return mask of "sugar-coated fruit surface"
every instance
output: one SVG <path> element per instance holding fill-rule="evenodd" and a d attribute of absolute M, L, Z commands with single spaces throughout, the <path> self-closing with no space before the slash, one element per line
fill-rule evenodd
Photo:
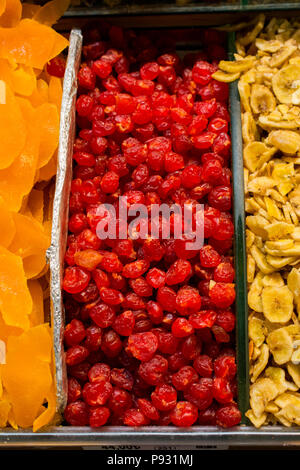
<path fill-rule="evenodd" d="M 211 78 L 225 54 L 220 33 L 200 30 L 204 45 L 203 52 L 188 54 L 182 59 L 176 54 L 171 38 L 155 38 L 104 24 L 100 30 L 89 28 L 85 34 L 82 63 L 78 73 L 77 128 L 73 157 L 74 164 L 69 206 L 70 212 L 69 233 L 65 258 L 64 292 L 66 316 L 65 343 L 68 374 L 68 404 L 65 411 L 65 418 L 68 425 L 98 427 L 105 424 L 134 426 L 157 425 L 173 425 L 183 427 L 206 424 L 228 427 L 238 424 L 241 417 L 237 405 L 236 367 L 234 344 L 235 316 L 233 306 L 235 298 L 232 241 L 234 230 L 231 211 L 231 188 L 228 87 Z M 163 236 L 161 220 L 152 218 L 148 224 L 158 229 L 159 237 L 99 239 L 95 233 L 102 216 L 97 209 L 103 202 L 117 206 L 119 196 L 126 196 L 128 209 L 134 204 L 143 204 L 149 212 L 154 204 L 204 204 L 204 246 L 200 249 L 188 250 L 188 238 L 175 239 L 177 221 L 175 214 L 170 217 L 170 237 Z M 117 217 L 119 226 L 125 222 Z"/>

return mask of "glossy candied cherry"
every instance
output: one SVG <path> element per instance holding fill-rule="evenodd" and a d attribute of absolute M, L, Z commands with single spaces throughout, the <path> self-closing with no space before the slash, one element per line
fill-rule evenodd
<path fill-rule="evenodd" d="M 225 132 L 220 132 L 215 139 L 212 147 L 214 152 L 227 159 L 229 156 L 230 151 L 231 147 L 231 141 L 229 135 Z"/>
<path fill-rule="evenodd" d="M 197 149 L 202 150 L 207 150 L 212 148 L 214 141 L 216 137 L 216 134 L 210 131 L 205 131 L 198 135 L 192 136 L 191 139 L 193 144 Z"/>
<path fill-rule="evenodd" d="M 106 251 L 101 253 L 103 257 L 100 263 L 100 267 L 105 271 L 109 273 L 117 273 L 122 271 L 123 269 L 123 265 L 119 259 L 117 254 L 113 252 L 110 252 Z"/>
<path fill-rule="evenodd" d="M 101 190 L 105 193 L 113 193 L 118 189 L 119 185 L 119 175 L 113 171 L 108 171 L 102 178 L 100 185 L 101 186 Z"/>
<path fill-rule="evenodd" d="M 208 203 L 213 207 L 220 210 L 221 211 L 229 211 L 231 208 L 231 198 L 232 192 L 230 187 L 226 186 L 215 186 L 211 191 L 208 196 Z"/>
<path fill-rule="evenodd" d="M 151 262 L 152 261 L 160 261 L 163 257 L 165 250 L 163 246 L 161 244 L 159 239 L 152 238 L 148 238 L 144 241 L 143 248 L 144 254 L 146 259 Z"/>
<path fill-rule="evenodd" d="M 200 254 L 199 252 L 200 258 L 200 263 L 202 267 L 207 268 L 213 268 L 219 265 L 221 261 L 221 257 L 217 251 L 213 249 L 210 245 L 204 245 L 200 250 Z"/>
<path fill-rule="evenodd" d="M 68 227 L 70 232 L 77 234 L 88 227 L 88 221 L 86 215 L 83 213 L 75 213 L 70 216 L 69 221 Z"/>
<path fill-rule="evenodd" d="M 133 356 L 143 362 L 147 361 L 151 359 L 155 353 L 158 347 L 158 342 L 157 338 L 153 333 L 149 332 L 142 333 L 138 333 L 130 335 L 128 339 L 128 344 L 127 348 Z"/>
<path fill-rule="evenodd" d="M 190 136 L 194 136 L 199 135 L 206 129 L 208 122 L 207 118 L 205 116 L 201 115 L 197 115 L 195 116 L 194 116 L 191 123 L 188 128 L 188 133 Z"/>
<path fill-rule="evenodd" d="M 210 184 L 214 186 L 217 185 L 223 173 L 223 168 L 219 160 L 215 159 L 215 160 L 212 159 L 207 161 L 203 164 L 202 171 L 202 180 L 205 182 Z"/>
<path fill-rule="evenodd" d="M 235 357 L 234 357 L 230 355 L 221 355 L 214 360 L 214 370 L 216 377 L 220 377 L 229 379 L 229 380 L 235 377 L 237 369 L 235 361 Z"/>
<path fill-rule="evenodd" d="M 110 358 L 116 357 L 119 355 L 123 347 L 122 342 L 119 336 L 114 330 L 111 329 L 104 332 L 102 339 L 101 348 L 104 353 L 107 357 L 112 357 Z"/>
<path fill-rule="evenodd" d="M 88 407 L 85 402 L 81 401 L 82 400 L 78 400 L 76 401 L 68 404 L 66 407 L 64 412 L 64 416 L 67 422 L 68 423 L 72 426 L 84 426 L 88 425 L 89 421 L 89 412 Z"/>
<path fill-rule="evenodd" d="M 113 387 L 113 390 L 111 395 L 107 403 L 108 408 L 112 411 L 115 415 L 120 416 L 128 409 L 131 408 L 132 404 L 132 398 L 130 393 L 123 389 L 117 387 Z"/>
<path fill-rule="evenodd" d="M 202 168 L 199 165 L 193 164 L 186 166 L 182 172 L 181 177 L 181 182 L 184 187 L 189 189 L 193 187 L 198 185 L 201 181 Z"/>
<path fill-rule="evenodd" d="M 187 389 L 190 385 L 198 380 L 198 375 L 194 368 L 190 366 L 183 366 L 183 367 L 179 369 L 176 373 L 172 375 L 172 383 L 177 390 L 182 391 Z"/>
<path fill-rule="evenodd" d="M 154 405 L 158 410 L 163 411 L 169 411 L 173 409 L 176 405 L 177 399 L 177 393 L 174 387 L 170 385 L 166 384 L 158 385 L 155 389 L 151 394 L 151 399 Z"/>
<path fill-rule="evenodd" d="M 183 156 L 177 153 L 173 152 L 169 152 L 164 155 L 164 167 L 166 172 L 171 173 L 179 170 L 183 168 L 184 168 L 184 160 Z"/>
<path fill-rule="evenodd" d="M 102 287 L 100 290 L 100 297 L 103 302 L 109 305 L 114 306 L 120 305 L 123 302 L 124 298 L 123 294 L 119 291 L 115 289 L 113 289 L 109 287 Z"/>
<path fill-rule="evenodd" d="M 181 344 L 181 351 L 184 357 L 189 360 L 191 361 L 195 359 L 201 352 L 202 348 L 202 344 L 201 339 L 198 338 L 195 334 L 191 334 L 191 335 L 184 339 L 182 343 Z"/>
<path fill-rule="evenodd" d="M 156 301 L 157 300 L 158 304 L 160 304 L 162 308 L 168 312 L 175 312 L 176 310 L 176 292 L 171 288 L 167 286 L 163 286 L 159 288 L 158 288 Z"/>
<path fill-rule="evenodd" d="M 174 250 L 178 258 L 185 259 L 189 259 L 193 258 L 198 254 L 199 250 L 192 249 L 192 241 L 189 239 L 183 236 L 182 238 L 176 238 L 175 241 L 174 246 Z"/>
<path fill-rule="evenodd" d="M 124 368 L 113 368 L 111 371 L 111 383 L 116 386 L 120 388 L 124 389 L 128 391 L 132 390 L 134 382 L 133 376 L 132 375 L 129 371 Z"/>
<path fill-rule="evenodd" d="M 140 72 L 141 78 L 144 80 L 153 80 L 158 77 L 159 71 L 159 66 L 157 62 L 147 62 L 141 67 Z"/>
<path fill-rule="evenodd" d="M 213 276 L 214 281 L 219 282 L 232 283 L 234 279 L 235 274 L 234 269 L 231 263 L 227 262 L 221 262 L 214 270 L 214 278 Z"/>
<path fill-rule="evenodd" d="M 217 314 L 214 310 L 204 310 L 197 312 L 193 313 L 189 316 L 189 320 L 195 329 L 211 328 L 215 323 L 216 322 Z"/>
<path fill-rule="evenodd" d="M 230 218 L 226 216 L 222 213 L 218 222 L 218 226 L 217 229 L 212 235 L 215 240 L 223 242 L 223 241 L 232 240 L 232 238 L 234 234 L 234 227 L 233 223 L 230 219 Z M 224 247 L 226 247 L 226 244 L 224 244 Z M 223 248 L 224 252 L 225 248 Z M 216 241 L 215 244 L 216 246 Z"/>
<path fill-rule="evenodd" d="M 87 287 L 79 293 L 73 294 L 75 300 L 80 303 L 86 303 L 95 301 L 98 298 L 99 294 L 98 289 L 96 285 L 93 280 L 91 280 Z"/>
<path fill-rule="evenodd" d="M 110 415 L 110 411 L 108 407 L 102 406 L 95 406 L 97 407 L 93 407 L 90 409 L 89 418 L 89 423 L 90 427 L 95 428 L 105 425 L 108 420 Z"/>
<path fill-rule="evenodd" d="M 86 382 L 88 379 L 88 372 L 91 366 L 91 364 L 85 360 L 84 361 L 79 363 L 72 366 L 68 366 L 67 371 L 68 369 L 68 375 L 75 378 L 82 383 Z"/>
<path fill-rule="evenodd" d="M 142 276 L 135 279 L 131 279 L 129 280 L 129 284 L 132 289 L 135 293 L 141 297 L 151 297 L 153 292 L 153 288 L 152 287 L 143 276 L 142 278 Z"/>
<path fill-rule="evenodd" d="M 82 390 L 81 386 L 79 382 L 76 378 L 72 377 L 69 377 L 68 380 L 68 384 L 67 391 L 68 395 L 67 397 L 68 403 L 72 403 L 80 399 Z"/>
<path fill-rule="evenodd" d="M 197 84 L 202 85 L 206 85 L 210 82 L 213 71 L 212 65 L 205 61 L 197 61 L 192 70 L 192 75 L 193 79 Z"/>
<path fill-rule="evenodd" d="M 163 315 L 163 311 L 162 307 L 156 302 L 151 300 L 147 302 L 146 307 L 148 314 L 148 315 L 150 319 L 153 324 L 158 324 L 162 322 L 164 314 Z"/>
<path fill-rule="evenodd" d="M 80 292 L 84 290 L 88 285 L 90 281 L 91 277 L 90 273 L 86 270 L 77 266 L 66 267 L 64 274 L 63 285 L 63 289 L 67 292 L 71 294 L 75 294 Z"/>
<path fill-rule="evenodd" d="M 93 98 L 88 95 L 82 94 L 77 98 L 76 105 L 76 110 L 79 116 L 88 117 L 91 113 L 94 105 L 94 101 Z"/>
<path fill-rule="evenodd" d="M 166 330 L 163 328 L 159 328 L 151 330 L 156 334 L 158 341 L 158 349 L 161 353 L 166 354 L 172 354 L 176 352 L 178 348 L 179 340 L 170 331 Z M 164 322 L 164 318 L 163 320 L 162 324 Z M 172 323 L 173 319 L 171 322 Z"/>
<path fill-rule="evenodd" d="M 102 382 L 86 383 L 83 388 L 82 395 L 84 400 L 88 405 L 92 406 L 103 405 L 106 403 L 112 392 L 112 386 L 109 382 L 101 381 Z"/>
<path fill-rule="evenodd" d="M 69 347 L 66 352 L 66 362 L 67 366 L 73 366 L 85 361 L 89 354 L 89 351 L 85 346 L 81 345 L 75 345 L 70 347 Z"/>
<path fill-rule="evenodd" d="M 167 372 L 168 366 L 168 362 L 163 356 L 156 354 L 148 361 L 141 363 L 138 370 L 139 375 L 147 384 L 152 385 L 157 385 L 163 381 L 163 375 Z"/>
<path fill-rule="evenodd" d="M 230 386 L 230 382 L 225 378 L 221 377 L 215 377 L 213 380 L 213 385 L 212 390 L 214 399 L 220 403 L 223 404 L 231 403 L 233 400 L 233 394 Z"/>
<path fill-rule="evenodd" d="M 146 417 L 140 410 L 133 408 L 125 411 L 124 416 L 124 424 L 128 426 L 135 427 L 147 425 L 149 421 Z"/>
<path fill-rule="evenodd" d="M 170 286 L 173 285 L 177 284 L 182 283 L 188 279 L 192 272 L 192 268 L 190 262 L 186 260 L 183 260 L 179 259 L 173 263 L 168 270 L 166 274 L 166 284 Z"/>
<path fill-rule="evenodd" d="M 230 283 L 224 283 L 218 282 L 210 287 L 209 294 L 210 298 L 217 308 L 225 309 L 232 305 L 235 299 L 235 288 L 234 284 Z"/>
<path fill-rule="evenodd" d="M 195 113 L 199 115 L 203 115 L 204 117 L 209 118 L 213 116 L 216 113 L 217 109 L 217 103 L 215 97 L 210 100 L 202 101 L 198 101 L 194 103 L 194 109 Z"/>
<path fill-rule="evenodd" d="M 121 336 L 130 336 L 132 333 L 134 329 L 135 323 L 135 317 L 132 311 L 130 310 L 126 310 L 119 314 L 116 318 L 112 326 L 115 331 Z"/>
<path fill-rule="evenodd" d="M 83 341 L 86 335 L 86 330 L 83 323 L 79 320 L 77 319 L 73 319 L 70 323 L 66 325 L 64 333 L 64 340 L 67 346 L 72 346 L 78 344 L 82 341 Z"/>
<path fill-rule="evenodd" d="M 94 71 L 87 65 L 82 65 L 79 71 L 78 72 L 78 77 L 77 75 L 79 85 L 83 88 L 87 89 L 88 90 L 94 90 L 96 81 L 96 75 Z"/>
<path fill-rule="evenodd" d="M 193 425 L 197 421 L 198 415 L 198 411 L 195 405 L 187 401 L 181 401 L 176 404 L 170 415 L 171 422 L 176 426 L 181 427 L 188 427 Z"/>
<path fill-rule="evenodd" d="M 241 413 L 238 408 L 236 404 L 227 404 L 229 405 L 224 405 L 219 408 L 216 413 L 216 424 L 223 427 L 231 427 L 235 426 L 239 424 L 241 420 Z"/>
<path fill-rule="evenodd" d="M 122 307 L 128 309 L 137 310 L 144 309 L 146 305 L 143 299 L 133 292 L 130 292 L 125 295 L 124 303 L 123 301 Z"/>
<path fill-rule="evenodd" d="M 149 285 L 154 288 L 157 289 L 160 287 L 164 286 L 165 282 L 166 275 L 165 272 L 160 269 L 153 267 L 155 268 L 150 269 L 147 274 L 146 276 L 146 280 Z"/>
<path fill-rule="evenodd" d="M 181 338 L 186 337 L 190 335 L 194 332 L 194 329 L 192 325 L 186 318 L 185 318 L 180 317 L 176 318 L 172 325 L 172 334 L 177 338 Z"/>
<path fill-rule="evenodd" d="M 98 268 L 97 268 L 93 270 L 92 275 L 93 279 L 95 282 L 99 291 L 103 287 L 109 287 L 110 285 L 110 281 L 108 275 L 102 270 Z"/>
<path fill-rule="evenodd" d="M 178 290 L 176 298 L 176 308 L 178 312 L 182 315 L 189 315 L 194 312 L 200 310 L 201 304 L 201 297 L 197 289 L 190 286 L 184 286 Z"/>
<path fill-rule="evenodd" d="M 59 56 L 53 58 L 47 63 L 46 68 L 49 75 L 54 76 L 59 78 L 63 78 L 64 76 L 66 65 L 66 61 L 63 57 Z"/>
<path fill-rule="evenodd" d="M 236 319 L 234 314 L 229 310 L 219 310 L 217 314 L 216 322 L 215 322 L 217 325 L 222 327 L 226 332 L 230 332 L 234 330 L 235 324 Z"/>
<path fill-rule="evenodd" d="M 230 341 L 230 337 L 226 331 L 220 326 L 215 324 L 214 326 L 213 324 L 212 331 L 214 336 L 217 343 L 227 343 Z"/>
<path fill-rule="evenodd" d="M 126 278 L 135 279 L 141 276 L 148 270 L 149 266 L 149 262 L 145 260 L 139 260 L 131 263 L 125 264 L 123 268 L 122 275 Z"/>
<path fill-rule="evenodd" d="M 110 381 L 110 375 L 111 373 L 110 368 L 107 364 L 103 363 L 96 363 L 89 369 L 88 374 L 88 378 L 90 382 L 90 383 L 103 382 L 101 381 L 108 382 Z"/>
<path fill-rule="evenodd" d="M 136 187 L 139 187 L 146 183 L 147 179 L 148 181 L 149 174 L 149 170 L 147 165 L 145 164 L 139 164 L 134 170 L 132 174 L 132 178 L 135 182 L 136 183 Z"/>
<path fill-rule="evenodd" d="M 199 410 L 198 419 L 198 423 L 201 425 L 206 425 L 215 426 L 216 424 L 216 413 L 218 409 L 218 405 L 214 402 L 213 401 L 212 405 L 207 408 L 203 410 Z"/>
<path fill-rule="evenodd" d="M 98 351 L 100 347 L 102 339 L 102 330 L 99 326 L 95 325 L 91 325 L 87 327 L 86 332 L 86 336 L 84 344 L 88 349 L 90 351 Z"/>
<path fill-rule="evenodd" d="M 212 358 L 207 355 L 203 354 L 198 356 L 194 359 L 193 366 L 195 370 L 196 370 L 201 377 L 205 377 L 207 378 L 211 377 L 214 369 L 213 362 Z"/>
<path fill-rule="evenodd" d="M 114 308 L 104 303 L 100 302 L 98 302 L 90 309 L 89 314 L 90 318 L 100 327 L 102 328 L 106 328 L 112 325 L 116 317 L 116 314 Z"/>
<path fill-rule="evenodd" d="M 202 410 L 208 408 L 212 404 L 213 400 L 213 379 L 209 378 L 200 378 L 198 382 L 192 383 L 187 389 L 184 394 L 184 397 L 192 403 L 199 409 Z"/>
<path fill-rule="evenodd" d="M 159 413 L 156 409 L 154 405 L 147 399 L 143 398 L 138 398 L 137 401 L 137 405 L 138 407 L 144 415 L 145 416 L 152 421 L 157 421 L 159 418 Z"/>

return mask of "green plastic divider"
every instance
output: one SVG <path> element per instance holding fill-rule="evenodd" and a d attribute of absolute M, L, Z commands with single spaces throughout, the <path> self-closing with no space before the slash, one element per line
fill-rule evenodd
<path fill-rule="evenodd" d="M 248 315 L 246 253 L 245 228 L 244 178 L 242 133 L 240 100 L 238 88 L 238 81 L 230 83 L 230 105 L 231 127 L 232 153 L 233 199 L 233 213 L 235 230 L 234 241 L 236 296 L 236 313 L 237 317 L 236 330 L 237 366 L 238 398 L 238 402 L 239 408 L 242 414 L 242 424 L 248 424 L 248 420 L 245 416 L 245 412 L 249 409 L 249 360 L 248 337 Z M 235 44 L 235 33 L 228 33 L 228 42 L 229 60 L 234 60 Z"/>

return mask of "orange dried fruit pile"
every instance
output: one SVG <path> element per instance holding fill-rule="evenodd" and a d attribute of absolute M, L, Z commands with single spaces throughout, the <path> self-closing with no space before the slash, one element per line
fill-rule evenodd
<path fill-rule="evenodd" d="M 47 425 L 58 422 L 54 378 L 52 330 L 49 322 L 49 278 L 46 251 L 50 244 L 52 206 L 54 191 L 54 177 L 56 173 L 60 110 L 62 94 L 62 77 L 49 74 L 47 64 L 61 54 L 68 45 L 68 40 L 51 27 L 69 6 L 70 0 L 52 0 L 43 6 L 39 6 L 17 0 L 0 0 L 0 218 L 0 427 L 10 426 L 16 429 L 32 427 L 35 431 Z"/>

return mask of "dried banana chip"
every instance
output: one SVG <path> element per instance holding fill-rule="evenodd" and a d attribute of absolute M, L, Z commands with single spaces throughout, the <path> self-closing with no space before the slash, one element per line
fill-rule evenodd
<path fill-rule="evenodd" d="M 296 92 L 300 89 L 300 64 L 290 64 L 284 67 L 275 74 L 272 79 L 272 84 L 273 90 L 279 102 L 287 104 L 299 104 L 293 101 L 293 97 Z M 290 52 L 292 49 L 292 53 L 296 50 L 296 46 L 287 46 Z"/>
<path fill-rule="evenodd" d="M 290 361 L 293 351 L 293 342 L 292 338 L 284 328 L 276 329 L 270 333 L 267 338 L 267 343 L 269 347 L 270 351 L 273 356 L 275 363 L 279 365 L 282 365 Z"/>
<path fill-rule="evenodd" d="M 271 379 L 267 378 L 259 378 L 255 383 L 250 386 L 250 402 L 251 408 L 256 418 L 260 418 L 263 414 L 268 403 L 276 398 L 278 394 L 277 388 L 275 383 Z"/>
<path fill-rule="evenodd" d="M 288 130 L 275 130 L 277 131 L 272 131 L 269 135 L 267 139 L 268 143 L 269 144 L 275 147 L 285 154 L 289 154 L 294 155 L 300 148 L 300 134 L 294 131 Z"/>
<path fill-rule="evenodd" d="M 260 355 L 255 363 L 253 367 L 251 381 L 252 383 L 256 381 L 259 376 L 264 370 L 266 367 L 268 363 L 269 357 L 269 348 L 266 343 L 262 344 Z"/>
<path fill-rule="evenodd" d="M 270 322 L 275 323 L 287 323 L 291 318 L 293 310 L 293 294 L 287 286 L 275 287 L 271 286 L 263 287 L 262 294 L 262 300 L 263 312 L 265 316 Z"/>
<path fill-rule="evenodd" d="M 264 85 L 258 84 L 253 84 L 251 88 L 251 94 L 250 101 L 252 110 L 256 114 L 268 114 L 275 110 L 276 105 L 276 101 L 274 96 L 272 92 L 269 88 Z"/>

